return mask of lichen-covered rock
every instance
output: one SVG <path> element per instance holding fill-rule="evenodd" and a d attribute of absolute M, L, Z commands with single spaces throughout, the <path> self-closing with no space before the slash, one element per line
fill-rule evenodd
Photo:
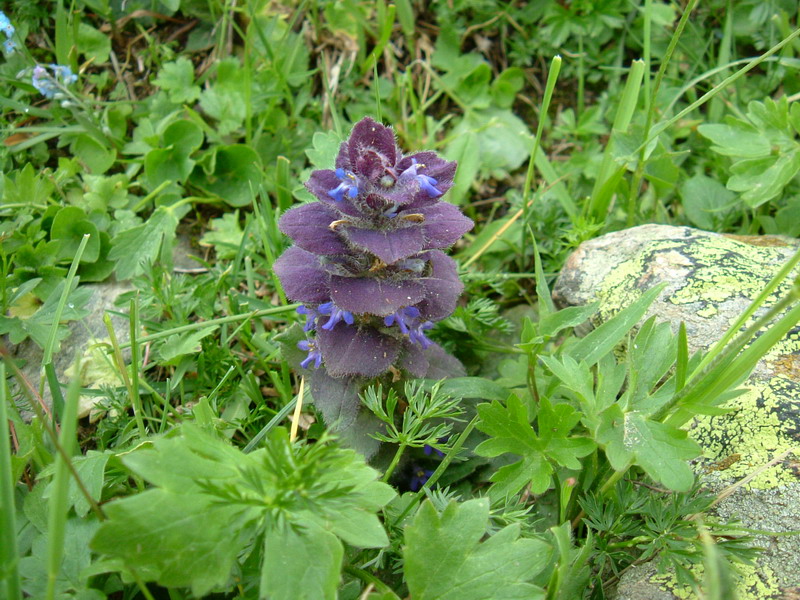
<path fill-rule="evenodd" d="M 601 304 L 597 318 L 604 321 L 657 283 L 666 282 L 666 287 L 647 314 L 672 323 L 676 329 L 682 320 L 686 325 L 690 351 L 709 348 L 742 313 L 798 248 L 800 240 L 773 236 L 728 236 L 685 228 L 660 225 L 646 225 L 606 235 L 582 244 L 569 258 L 554 289 L 554 298 L 562 306 L 582 305 L 597 300 Z M 697 417 L 690 425 L 691 434 L 704 449 L 704 456 L 695 463 L 696 472 L 716 491 L 756 471 L 777 456 L 788 455 L 772 468 L 765 469 L 719 506 L 719 516 L 739 516 L 747 527 L 780 531 L 796 530 L 800 521 L 800 471 L 791 450 L 800 446 L 800 327 L 795 328 L 762 359 L 746 382 L 747 392 L 726 405 L 734 410 L 726 415 Z M 767 549 L 757 568 L 742 580 L 741 595 L 745 598 L 782 598 L 787 590 L 800 585 L 800 568 L 785 557 L 800 556 L 800 545 L 794 536 L 766 537 L 759 543 Z M 635 569 L 623 579 L 619 598 L 638 599 L 661 597 L 668 586 L 666 579 L 659 579 Z M 792 279 L 775 291 L 769 303 L 786 294 Z M 784 499 L 770 504 L 770 519 L 764 519 L 766 496 Z M 672 590 L 671 597 L 687 597 L 684 590 Z"/>

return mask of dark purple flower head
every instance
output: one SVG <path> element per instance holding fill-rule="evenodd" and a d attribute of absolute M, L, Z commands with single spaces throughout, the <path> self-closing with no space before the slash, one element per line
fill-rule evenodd
<path fill-rule="evenodd" d="M 474 226 L 455 206 L 440 199 L 452 186 L 457 164 L 444 160 L 433 152 L 419 152 L 406 157 L 398 147 L 392 130 L 366 117 L 355 125 L 348 140 L 342 143 L 333 169 L 313 171 L 306 185 L 317 201 L 290 209 L 280 218 L 279 228 L 295 242 L 275 263 L 274 268 L 289 298 L 305 305 L 297 311 L 307 315 L 305 331 L 317 333 L 306 349 L 310 352 L 303 365 L 319 364 L 318 355 L 327 373 L 334 378 L 350 376 L 374 377 L 395 367 L 416 376 L 426 373 L 433 361 L 426 355 L 442 350 L 424 335 L 438 321 L 452 313 L 464 285 L 459 281 L 455 262 L 443 252 Z"/>

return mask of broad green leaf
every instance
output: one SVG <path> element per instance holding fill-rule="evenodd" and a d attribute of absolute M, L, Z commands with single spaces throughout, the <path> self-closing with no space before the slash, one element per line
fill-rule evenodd
<path fill-rule="evenodd" d="M 210 495 L 202 494 L 181 493 L 164 489 L 152 489 L 104 506 L 108 519 L 102 524 L 91 544 L 93 551 L 122 558 L 127 566 L 134 569 L 146 581 L 154 580 L 167 587 L 189 587 L 196 596 L 203 596 L 214 588 L 228 583 L 235 559 L 247 541 L 245 527 L 254 524 L 258 514 L 258 508 L 240 504 L 224 503 Z"/>
<path fill-rule="evenodd" d="M 51 239 L 59 241 L 58 256 L 60 260 L 66 259 L 71 261 L 75 255 L 84 235 L 89 233 L 90 237 L 80 260 L 84 263 L 93 263 L 99 258 L 101 241 L 98 230 L 94 223 L 88 220 L 84 211 L 76 206 L 67 206 L 60 209 L 53 220 L 50 233 Z"/>
<path fill-rule="evenodd" d="M 487 499 L 474 499 L 461 504 L 451 501 L 440 516 L 429 500 L 423 503 L 405 533 L 404 568 L 410 594 L 416 600 L 483 600 L 487 598 L 531 600 L 544 597 L 544 590 L 530 582 L 548 563 L 552 550 L 545 542 L 533 539 L 519 539 L 519 525 L 508 526 L 485 541 L 480 542 L 486 533 L 489 517 L 489 503 Z"/>
<path fill-rule="evenodd" d="M 272 600 L 334 600 L 337 596 L 343 552 L 343 548 L 336 536 L 314 525 L 303 527 L 302 534 L 290 529 L 284 532 L 272 531 L 265 536 L 265 548 L 264 555 L 271 557 L 263 563 L 260 596 Z"/>
<path fill-rule="evenodd" d="M 72 459 L 72 464 L 86 489 L 95 501 L 100 501 L 105 475 L 105 468 L 111 454 L 91 450 L 84 456 L 77 456 Z M 90 510 L 90 506 L 74 479 L 71 477 L 67 496 L 70 506 L 75 508 L 76 514 L 80 517 L 85 517 Z M 39 473 L 39 477 L 52 476 L 55 466 L 51 464 Z M 49 498 L 52 482 L 45 493 L 45 497 Z"/>
<path fill-rule="evenodd" d="M 109 259 L 117 261 L 116 273 L 120 280 L 129 279 L 142 271 L 142 262 L 155 261 L 158 256 L 165 238 L 171 240 L 177 227 L 180 218 L 189 208 L 185 206 L 178 210 L 171 207 L 159 206 L 145 223 L 122 232 L 113 239 Z"/>
<path fill-rule="evenodd" d="M 101 174 L 106 172 L 114 163 L 116 159 L 116 154 L 115 150 L 106 147 L 97 140 L 87 134 L 81 134 L 73 138 L 70 148 L 71 152 L 86 166 L 91 173 L 96 174 Z"/>
<path fill-rule="evenodd" d="M 190 174 L 195 165 L 195 161 L 190 158 L 191 154 L 202 145 L 204 137 L 203 133 L 199 126 L 189 120 L 178 120 L 168 126 L 163 135 L 163 148 L 152 149 L 146 154 L 144 164 L 146 178 L 150 187 L 155 188 L 166 181 L 184 183 Z"/>
<path fill-rule="evenodd" d="M 770 145 L 769 140 L 751 126 L 739 120 L 730 119 L 730 125 L 712 124 L 703 124 L 698 127 L 698 133 L 711 140 L 714 145 L 711 149 L 722 155 L 755 158 L 768 156 L 770 152 Z"/>
<path fill-rule="evenodd" d="M 108 517 L 93 540 L 92 549 L 135 570 L 139 577 L 169 587 L 190 587 L 197 597 L 229 583 L 237 561 L 262 533 L 266 538 L 265 553 L 260 559 L 263 597 L 283 597 L 288 592 L 284 581 L 288 567 L 277 569 L 285 561 L 302 561 L 291 566 L 292 572 L 307 574 L 293 581 L 296 598 L 329 597 L 338 582 L 342 552 L 341 539 L 359 547 L 388 545 L 388 540 L 376 512 L 396 495 L 392 487 L 377 481 L 378 473 L 353 451 L 341 449 L 323 440 L 310 445 L 292 444 L 285 429 L 275 429 L 263 448 L 247 454 L 199 427 L 184 425 L 168 437 L 156 439 L 151 445 L 122 456 L 124 464 L 155 487 L 105 506 Z"/>
<path fill-rule="evenodd" d="M 219 146 L 205 156 L 190 178 L 193 184 L 218 197 L 231 206 L 240 207 L 250 205 L 261 184 L 262 174 L 260 157 L 253 149 L 241 144 L 225 146 Z"/>
<path fill-rule="evenodd" d="M 571 327 L 575 327 L 585 322 L 593 315 L 597 312 L 598 303 L 592 303 L 587 305 L 568 307 L 556 312 L 551 313 L 543 316 L 539 322 L 539 331 L 542 336 L 550 338 L 563 330 Z"/>
<path fill-rule="evenodd" d="M 717 225 L 724 222 L 726 216 L 730 211 L 735 201 L 735 195 L 717 180 L 702 174 L 698 174 L 683 183 L 680 188 L 682 204 L 687 217 L 695 226 L 709 230 L 717 230 Z"/>
<path fill-rule="evenodd" d="M 201 329 L 184 334 L 174 334 L 168 337 L 158 349 L 159 356 L 166 363 L 174 363 L 176 359 L 185 355 L 199 352 L 201 348 L 200 341 L 216 330 L 216 326 L 209 326 L 211 327 Z"/>
<path fill-rule="evenodd" d="M 111 48 L 111 38 L 107 35 L 96 29 L 83 20 L 81 20 L 78 26 L 77 45 L 78 52 L 97 65 L 99 65 L 108 61 Z"/>
<path fill-rule="evenodd" d="M 602 421 L 596 433 L 595 439 L 606 450 L 606 454 L 613 468 L 617 470 L 623 469 L 631 462 L 642 467 L 649 476 L 672 490 L 685 492 L 691 488 L 694 480 L 693 473 L 686 461 L 698 456 L 702 452 L 697 443 L 688 438 L 688 432 L 672 426 L 650 420 L 638 412 L 623 413 L 618 405 L 612 405 L 601 416 Z"/>
<path fill-rule="evenodd" d="M 313 148 L 307 149 L 306 154 L 312 165 L 318 169 L 329 169 L 333 168 L 342 140 L 333 130 L 326 133 L 318 132 L 314 133 L 312 140 Z"/>
<path fill-rule="evenodd" d="M 537 418 L 538 432 L 530 424 L 527 409 L 516 396 L 510 396 L 506 408 L 496 401 L 489 404 L 481 404 L 477 408 L 480 419 L 477 428 L 492 437 L 478 445 L 474 452 L 480 456 L 495 457 L 505 453 L 516 454 L 522 456 L 522 461 L 501 469 L 490 479 L 499 485 L 495 493 L 514 494 L 530 481 L 532 493 L 541 494 L 550 487 L 553 469 L 550 460 L 570 469 L 579 469 L 582 463 L 577 459 L 591 453 L 595 447 L 594 442 L 587 437 L 568 437 L 581 418 L 581 414 L 569 405 L 564 403 L 553 406 L 545 397 L 540 400 Z"/>

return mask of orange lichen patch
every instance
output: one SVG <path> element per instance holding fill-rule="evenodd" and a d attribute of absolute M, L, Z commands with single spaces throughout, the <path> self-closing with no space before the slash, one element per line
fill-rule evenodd
<path fill-rule="evenodd" d="M 782 376 L 794 381 L 800 381 L 800 354 L 794 353 L 790 354 L 783 354 L 771 359 L 768 363 L 769 367 L 776 376 Z"/>
<path fill-rule="evenodd" d="M 726 237 L 745 243 L 756 246 L 765 247 L 785 247 L 795 245 L 788 239 L 780 236 L 768 235 L 758 235 L 760 236 L 750 235 L 722 234 Z"/>

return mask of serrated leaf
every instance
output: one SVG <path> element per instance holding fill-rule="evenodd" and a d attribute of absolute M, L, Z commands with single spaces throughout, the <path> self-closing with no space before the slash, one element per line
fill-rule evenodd
<path fill-rule="evenodd" d="M 200 87 L 194 84 L 194 67 L 192 63 L 188 58 L 181 56 L 175 61 L 163 64 L 158 76 L 153 82 L 157 86 L 166 91 L 171 102 L 178 104 L 189 103 L 196 101 L 200 95 Z"/>
<path fill-rule="evenodd" d="M 530 423 L 527 409 L 516 396 L 510 396 L 506 408 L 496 401 L 489 404 L 481 404 L 477 408 L 480 419 L 477 428 L 491 436 L 474 450 L 479 456 L 494 457 L 507 453 L 520 455 L 523 460 L 512 469 L 500 470 L 490 479 L 501 484 L 500 488 L 506 494 L 513 494 L 530 481 L 532 493 L 543 493 L 550 486 L 553 469 L 548 461 L 552 461 L 571 469 L 581 468 L 578 458 L 591 454 L 595 447 L 594 442 L 587 437 L 568 437 L 572 430 L 580 422 L 581 414 L 571 406 L 564 403 L 553 406 L 545 397 L 540 400 L 537 418 L 538 433 Z M 513 485 L 508 484 L 509 474 L 513 475 Z M 520 470 L 526 477 L 518 477 Z"/>
<path fill-rule="evenodd" d="M 296 598 L 331 597 L 328 590 L 338 582 L 341 548 L 338 536 L 361 547 L 389 543 L 376 512 L 396 495 L 392 487 L 377 481 L 378 473 L 366 465 L 359 455 L 321 440 L 312 445 L 292 444 L 285 429 L 274 429 L 265 446 L 247 455 L 197 426 L 184 425 L 178 430 L 122 457 L 125 465 L 154 486 L 140 494 L 104 505 L 108 519 L 102 524 L 92 543 L 93 549 L 135 571 L 140 578 L 169 587 L 190 587 L 196 597 L 229 583 L 237 561 L 261 534 L 268 539 L 262 559 L 261 587 L 269 594 L 283 593 L 285 572 L 274 568 L 290 549 L 295 559 L 303 555 L 304 564 L 294 565 L 295 571 L 308 573 L 310 580 L 293 580 Z M 321 546 L 326 548 L 325 557 L 316 560 L 317 566 L 307 564 L 310 551 Z"/>
<path fill-rule="evenodd" d="M 142 271 L 142 263 L 155 261 L 161 249 L 162 243 L 166 238 L 171 239 L 177 227 L 180 218 L 188 209 L 187 205 L 177 210 L 170 207 L 159 206 L 145 223 L 122 232 L 114 237 L 109 255 L 109 259 L 117 261 L 116 271 L 118 279 L 122 280 L 130 278 Z"/>
<path fill-rule="evenodd" d="M 460 504 L 451 501 L 440 516 L 429 500 L 425 501 L 420 507 L 412 523 L 406 528 L 404 552 L 406 579 L 411 597 L 415 600 L 484 600 L 488 598 L 508 600 L 515 599 L 533 600 L 544 597 L 544 590 L 529 582 L 546 566 L 552 549 L 543 541 L 532 539 L 519 539 L 519 525 L 510 525 L 481 543 L 486 532 L 489 516 L 489 502 L 485 499 L 474 499 Z"/>
<path fill-rule="evenodd" d="M 631 462 L 642 467 L 651 478 L 676 491 L 688 491 L 692 486 L 694 479 L 693 473 L 686 461 L 698 456 L 702 452 L 697 443 L 690 439 L 687 432 L 672 426 L 650 420 L 638 412 L 623 413 L 618 405 L 613 405 L 601 415 L 601 423 L 596 433 L 595 440 L 603 447 L 612 466 L 617 470 L 624 468 Z"/>

